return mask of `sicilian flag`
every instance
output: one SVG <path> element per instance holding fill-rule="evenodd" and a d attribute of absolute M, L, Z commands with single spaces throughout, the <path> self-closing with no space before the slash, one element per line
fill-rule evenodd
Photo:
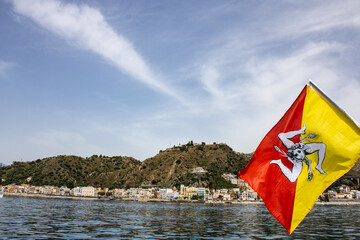
<path fill-rule="evenodd" d="M 350 170 L 360 158 L 360 129 L 358 124 L 353 120 L 311 82 L 309 82 L 292 105 L 280 120 L 263 139 L 246 167 L 239 171 L 239 177 L 247 182 L 260 196 L 270 212 L 283 226 L 291 234 L 309 212 L 320 195 L 334 182 Z"/>

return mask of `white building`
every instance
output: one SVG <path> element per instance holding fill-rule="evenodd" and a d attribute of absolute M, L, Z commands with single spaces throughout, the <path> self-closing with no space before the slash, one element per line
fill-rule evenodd
<path fill-rule="evenodd" d="M 81 196 L 86 197 L 96 197 L 97 195 L 97 190 L 93 187 L 89 186 L 87 187 L 82 187 L 81 190 Z"/>
<path fill-rule="evenodd" d="M 342 193 L 346 193 L 350 192 L 350 187 L 346 185 L 342 185 L 339 187 L 339 191 Z"/>
<path fill-rule="evenodd" d="M 235 185 L 237 185 L 243 182 L 243 180 L 242 180 L 237 176 L 233 174 L 230 173 L 226 174 L 224 173 L 222 176 L 224 179 L 230 182 Z"/>
<path fill-rule="evenodd" d="M 82 192 L 81 194 L 81 188 L 79 187 L 78 187 L 71 189 L 70 195 L 71 194 L 73 196 L 81 196 Z"/>
<path fill-rule="evenodd" d="M 357 191 L 355 194 L 355 198 L 358 199 L 360 199 L 360 191 Z"/>
<path fill-rule="evenodd" d="M 204 173 L 208 172 L 201 167 L 196 167 L 198 168 L 194 168 L 191 173 L 197 173 L 195 174 L 200 173 Z"/>
<path fill-rule="evenodd" d="M 169 188 L 165 188 L 167 189 L 160 189 L 159 191 L 160 195 L 160 199 L 170 199 L 172 195 L 173 196 L 174 196 L 174 192 L 173 189 Z"/>
<path fill-rule="evenodd" d="M 253 201 L 258 199 L 258 195 L 255 191 L 251 189 L 252 190 L 243 191 L 241 195 L 241 199 L 245 201 Z"/>

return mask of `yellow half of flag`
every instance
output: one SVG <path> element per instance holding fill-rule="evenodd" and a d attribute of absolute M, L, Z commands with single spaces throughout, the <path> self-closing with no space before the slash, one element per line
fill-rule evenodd
<path fill-rule="evenodd" d="M 311 163 L 313 177 L 311 181 L 308 180 L 309 176 L 307 171 L 302 171 L 297 181 L 290 233 L 292 233 L 299 224 L 312 208 L 319 195 L 335 181 L 342 176 L 352 168 L 360 157 L 360 128 L 338 107 L 317 88 L 311 84 L 307 86 L 307 91 L 304 106 L 302 120 L 302 126 L 306 124 L 306 135 L 311 134 L 316 137 L 305 140 L 312 143 L 322 143 L 326 145 L 325 154 L 321 167 L 322 173 L 318 169 L 319 154 L 322 154 L 318 151 L 308 155 L 307 156 Z M 309 167 L 304 164 L 304 169 Z M 307 138 L 304 134 L 301 138 Z"/>

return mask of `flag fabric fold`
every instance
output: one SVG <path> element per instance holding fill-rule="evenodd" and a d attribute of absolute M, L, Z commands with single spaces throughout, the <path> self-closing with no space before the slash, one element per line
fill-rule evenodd
<path fill-rule="evenodd" d="M 259 145 L 247 166 L 239 172 L 239 177 L 247 182 L 261 197 L 269 211 L 281 224 L 291 234 L 312 208 L 316 201 L 323 191 L 352 168 L 360 157 L 360 128 L 354 121 L 310 81 L 303 89 L 300 94 L 285 114 L 279 121 L 267 134 Z"/>

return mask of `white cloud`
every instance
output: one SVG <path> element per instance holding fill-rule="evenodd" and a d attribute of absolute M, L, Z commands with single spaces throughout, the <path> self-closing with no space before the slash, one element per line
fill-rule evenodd
<path fill-rule="evenodd" d="M 282 28 L 277 28 L 279 36 L 284 36 L 293 37 L 311 33 L 324 32 L 334 29 L 349 27 L 360 27 L 360 18 L 358 13 L 360 6 L 360 1 L 347 1 L 343 2 L 339 1 L 328 1 L 328 4 L 323 4 L 311 6 L 307 6 L 306 11 L 302 9 L 298 11 L 290 11 L 282 16 L 285 18 L 279 18 L 279 20 L 284 27 Z"/>
<path fill-rule="evenodd" d="M 0 60 L 0 76 L 1 78 L 5 78 L 6 74 L 9 70 L 15 66 L 15 64 L 10 62 L 5 62 L 7 61 Z"/>
<path fill-rule="evenodd" d="M 358 13 L 360 6 L 359 1 L 349 1 L 345 3 L 331 0 L 328 4 L 316 4 L 312 7 L 305 5 L 291 10 L 281 11 L 275 15 L 256 16 L 256 21 L 249 20 L 249 24 L 239 31 L 237 30 L 238 26 L 231 27 L 211 41 L 212 51 L 203 51 L 196 62 L 202 62 L 202 65 L 195 63 L 200 74 L 199 80 L 210 95 L 212 99 L 216 99 L 227 107 L 241 103 L 242 108 L 256 108 L 260 105 L 267 106 L 287 102 L 283 95 L 293 96 L 311 78 L 321 86 L 325 86 L 332 92 L 355 80 L 343 79 L 347 76 L 343 59 L 352 54 L 343 39 L 339 39 L 334 30 L 343 30 L 347 27 L 356 31 L 360 25 Z M 235 10 L 232 5 L 227 9 L 221 8 L 221 13 L 214 13 L 224 15 Z M 269 10 L 269 5 L 266 3 L 258 6 L 258 12 Z M 207 73 L 216 73 L 216 82 L 210 74 L 204 75 L 204 66 L 211 66 L 205 69 Z M 294 6 L 298 3 L 287 3 L 285 7 Z M 272 10 L 281 8 L 274 7 Z"/>
<path fill-rule="evenodd" d="M 249 21 L 249 25 L 242 28 L 236 26 L 228 29 L 211 41 L 203 51 L 192 68 L 198 70 L 199 76 L 198 80 L 207 91 L 208 97 L 203 99 L 208 100 L 204 113 L 219 112 L 219 106 L 226 106 L 227 111 L 219 113 L 222 117 L 219 138 L 225 139 L 228 144 L 241 151 L 253 151 L 264 135 L 280 118 L 290 106 L 310 78 L 355 119 L 360 119 L 360 110 L 357 105 L 360 100 L 360 82 L 350 75 L 346 70 L 357 69 L 356 64 L 349 66 L 344 63 L 350 63 L 358 51 L 347 44 L 347 40 L 338 36 L 336 31 L 349 31 L 354 34 L 359 32 L 359 15 L 360 3 L 351 1 L 346 4 L 337 1 L 319 6 L 314 6 L 308 9 L 302 7 L 298 10 L 281 11 L 270 18 L 262 19 L 257 17 L 257 21 Z M 222 104 L 213 104 L 213 99 Z"/>
<path fill-rule="evenodd" d="M 278 56 L 274 56 L 252 55 L 247 62 L 238 61 L 239 65 L 232 63 L 233 69 L 229 70 L 227 63 L 225 64 L 213 65 L 210 67 L 200 68 L 201 76 L 199 80 L 210 95 L 218 104 L 214 104 L 210 100 L 209 105 L 212 109 L 217 108 L 232 110 L 258 111 L 259 108 L 267 108 L 276 105 L 287 106 L 298 93 L 308 80 L 312 79 L 316 82 L 323 83 L 330 85 L 335 85 L 339 78 L 336 68 L 333 68 L 334 60 L 328 55 L 339 52 L 343 48 L 340 44 L 334 43 L 318 42 L 320 43 L 310 43 L 286 55 Z M 247 76 L 242 78 L 236 76 Z M 228 61 L 230 57 L 223 61 Z M 222 78 L 222 82 L 218 81 Z"/>
<path fill-rule="evenodd" d="M 208 65 L 204 65 L 201 69 L 201 73 L 200 80 L 203 85 L 205 90 L 212 95 L 214 104 L 218 105 L 220 107 L 227 107 L 224 105 L 225 99 L 224 93 L 221 89 L 221 83 L 219 80 L 220 75 L 216 68 L 213 67 Z"/>
<path fill-rule="evenodd" d="M 325 3 L 315 1 L 308 4 L 270 1 L 251 7 L 251 12 L 244 12 L 242 4 L 225 3 L 218 8 L 210 5 L 203 8 L 201 14 L 196 10 L 187 16 L 193 16 L 198 32 L 189 26 L 189 32 L 194 33 L 194 42 L 188 41 L 194 50 L 193 55 L 187 55 L 187 60 L 178 59 L 180 73 L 169 68 L 167 75 L 183 84 L 183 90 L 187 92 L 187 101 L 191 103 L 191 107 L 165 105 L 151 109 L 129 109 L 119 118 L 93 119 L 82 133 L 88 132 L 99 140 L 96 144 L 103 154 L 110 149 L 115 149 L 120 153 L 143 159 L 151 157 L 163 148 L 192 140 L 200 142 L 226 142 L 237 151 L 253 152 L 261 139 L 280 118 L 295 99 L 310 78 L 337 103 L 356 119 L 360 121 L 360 109 L 357 105 L 360 100 L 357 60 L 353 56 L 359 56 L 356 39 L 349 44 L 350 37 L 359 35 L 359 21 L 360 1 L 329 1 Z M 122 71 L 136 79 L 161 92 L 183 101 L 178 91 L 174 90 L 153 70 L 131 43 L 112 29 L 98 10 L 85 5 L 61 3 L 55 0 L 44 1 L 13 0 L 16 13 L 30 18 L 47 30 L 80 47 L 90 50 L 106 59 Z M 85 150 L 92 153 L 98 152 L 88 141 L 84 134 L 53 131 L 44 131 L 30 139 L 33 144 L 53 152 Z M 173 28 L 177 36 L 190 35 L 182 29 Z M 168 29 L 160 29 L 152 33 L 166 36 Z M 105 101 L 115 105 L 119 104 L 106 96 L 100 96 Z M 174 45 L 174 51 L 184 51 L 184 46 Z M 195 61 L 189 66 L 182 66 L 189 59 Z M 204 34 L 208 29 L 216 34 Z M 351 67 L 345 63 L 357 65 Z M 235 11 L 239 14 L 228 14 Z M 201 34 L 207 37 L 204 41 Z"/>
<path fill-rule="evenodd" d="M 286 100 L 288 95 L 294 95 L 306 82 L 312 78 L 315 82 L 318 79 L 323 79 L 326 75 L 326 84 L 333 84 L 338 78 L 336 71 L 328 68 L 332 63 L 332 59 L 327 57 L 329 52 L 337 52 L 340 48 L 338 44 L 321 43 L 310 43 L 304 46 L 304 47 L 293 52 L 288 56 L 264 58 L 256 58 L 248 63 L 247 70 L 252 82 L 247 93 L 249 99 L 259 101 L 263 104 L 269 103 L 272 104 Z"/>
<path fill-rule="evenodd" d="M 35 22 L 44 28 L 55 34 L 80 47 L 93 51 L 106 59 L 120 70 L 156 90 L 175 98 L 180 101 L 183 101 L 180 95 L 170 87 L 157 75 L 153 71 L 131 43 L 121 35 L 116 33 L 108 24 L 101 13 L 97 9 L 84 5 L 68 4 L 53 0 L 36 0 L 32 1 L 22 0 L 13 0 L 14 6 L 14 11 L 18 14 L 31 18 Z"/>

